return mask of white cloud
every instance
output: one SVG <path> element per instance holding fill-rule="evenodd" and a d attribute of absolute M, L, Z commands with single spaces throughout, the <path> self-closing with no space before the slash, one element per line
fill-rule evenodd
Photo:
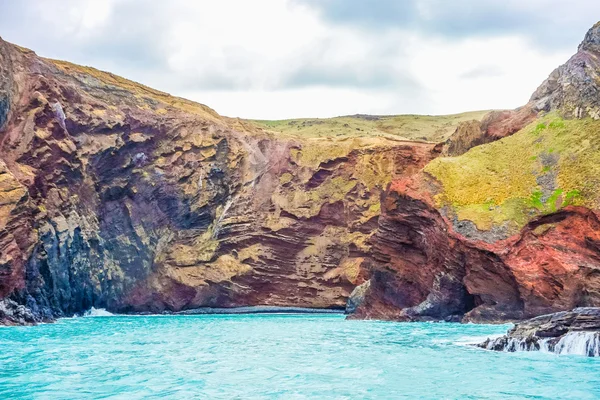
<path fill-rule="evenodd" d="M 285 89 L 274 91 L 263 91 L 259 90 L 245 91 L 224 91 L 192 92 L 186 93 L 188 98 L 195 100 L 200 100 L 209 105 L 223 115 L 244 117 L 254 119 L 287 119 L 307 117 L 324 117 L 364 113 L 369 114 L 386 114 L 385 110 L 401 109 L 406 110 L 411 110 L 410 98 L 403 99 L 399 108 L 398 99 L 395 95 L 386 92 L 374 91 L 358 91 L 353 89 L 318 87 L 299 89 Z"/>
<path fill-rule="evenodd" d="M 93 66 L 113 72 L 168 92 L 204 103 L 225 115 L 249 118 L 274 119 L 306 116 L 319 117 L 359 113 L 386 114 L 413 113 L 433 114 L 492 108 L 511 108 L 524 104 L 535 89 L 549 73 L 575 51 L 577 42 L 567 51 L 564 46 L 544 50 L 522 32 L 500 31 L 493 35 L 472 33 L 430 35 L 408 23 L 383 30 L 373 29 L 373 19 L 369 20 L 369 27 L 331 22 L 313 3 L 294 0 L 221 0 L 217 1 L 149 0 L 39 0 L 32 6 L 1 0 L 3 13 L 0 17 L 0 33 L 6 39 L 33 49 L 41 55 Z M 421 9 L 416 18 L 438 11 L 439 3 L 434 10 Z M 582 38 L 587 26 L 580 29 Z"/>
<path fill-rule="evenodd" d="M 415 38 L 409 49 L 411 68 L 417 78 L 435 102 L 427 107 L 434 113 L 451 113 L 477 109 L 514 108 L 526 103 L 533 92 L 555 67 L 565 62 L 570 57 L 570 52 L 543 53 L 522 38 L 508 36 L 500 38 L 491 38 L 471 39 L 453 42 L 447 40 Z M 486 69 L 493 73 L 468 78 L 468 73 L 474 70 L 485 71 Z"/>

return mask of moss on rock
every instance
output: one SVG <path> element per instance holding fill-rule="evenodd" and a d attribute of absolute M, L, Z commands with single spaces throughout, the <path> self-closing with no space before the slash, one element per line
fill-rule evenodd
<path fill-rule="evenodd" d="M 520 229 L 532 216 L 553 212 L 569 204 L 598 208 L 600 199 L 600 122 L 590 118 L 578 120 L 564 120 L 554 113 L 550 113 L 529 125 L 514 135 L 492 143 L 476 147 L 459 157 L 438 158 L 426 166 L 425 171 L 439 182 L 440 190 L 435 197 L 438 207 L 448 207 L 459 220 L 471 220 L 480 230 L 488 230 L 495 226 L 506 224 L 512 230 Z"/>

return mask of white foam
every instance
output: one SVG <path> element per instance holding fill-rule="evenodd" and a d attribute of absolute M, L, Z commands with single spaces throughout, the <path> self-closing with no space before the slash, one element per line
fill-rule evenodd
<path fill-rule="evenodd" d="M 93 307 L 92 308 L 84 313 L 85 318 L 86 317 L 106 317 L 113 316 L 115 315 L 111 313 L 102 308 L 97 309 Z"/>
<path fill-rule="evenodd" d="M 507 343 L 503 351 L 513 352 L 520 351 L 532 351 L 536 350 L 534 346 L 531 342 L 528 343 L 526 339 L 509 338 Z M 494 342 L 490 341 L 486 348 L 492 351 Z"/>
<path fill-rule="evenodd" d="M 600 332 L 569 332 L 563 336 L 555 346 L 554 352 L 558 354 L 568 354 L 600 357 Z"/>
<path fill-rule="evenodd" d="M 454 344 L 464 346 L 469 346 L 476 345 L 485 341 L 488 339 L 493 340 L 495 339 L 503 336 L 503 334 L 494 334 L 496 335 L 474 336 L 466 336 L 462 337 L 455 341 L 454 340 Z"/>
<path fill-rule="evenodd" d="M 555 346 L 551 346 L 552 338 L 539 339 L 537 342 L 540 352 L 551 353 L 562 355 L 575 355 L 600 357 L 600 332 L 568 332 L 559 339 Z M 526 339 L 514 338 L 509 338 L 504 346 L 503 351 L 507 352 L 524 351 L 534 351 L 538 350 L 534 344 Z M 487 350 L 493 350 L 495 343 L 491 340 L 487 345 Z"/>

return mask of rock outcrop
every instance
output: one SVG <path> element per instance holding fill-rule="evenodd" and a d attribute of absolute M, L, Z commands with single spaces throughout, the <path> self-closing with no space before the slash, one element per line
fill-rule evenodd
<path fill-rule="evenodd" d="M 222 117 L 206 106 L 171 96 L 117 76 L 90 68 L 38 57 L 34 52 L 0 41 L 0 299 L 6 299 L 0 323 L 30 323 L 83 312 L 93 306 L 116 312 L 151 312 L 174 311 L 204 307 L 228 307 L 261 305 L 343 309 L 353 288 L 364 281 L 359 264 L 371 254 L 368 240 L 377 227 L 382 192 L 393 178 L 415 173 L 440 152 L 435 144 L 404 141 L 390 137 L 298 137 L 273 133 L 246 121 Z"/>
<path fill-rule="evenodd" d="M 600 307 L 600 242 L 599 199 L 596 164 L 600 151 L 600 124 L 595 119 L 598 96 L 597 88 L 599 71 L 598 23 L 588 33 L 576 56 L 554 72 L 535 94 L 529 104 L 512 112 L 493 112 L 481 121 L 461 126 L 445 145 L 446 154 L 463 154 L 458 157 L 441 157 L 432 161 L 419 174 L 394 180 L 384 198 L 378 231 L 372 238 L 373 256 L 364 264 L 370 284 L 353 317 L 409 321 L 421 320 L 494 321 L 518 320 L 577 307 Z"/>
<path fill-rule="evenodd" d="M 93 307 L 118 312 L 155 312 L 252 306 L 344 309 L 354 317 L 405 320 L 494 321 L 516 320 L 584 306 L 600 306 L 600 168 L 600 130 L 598 90 L 600 26 L 591 28 L 577 54 L 550 76 L 522 109 L 489 113 L 481 122 L 466 122 L 480 113 L 447 116 L 441 129 L 424 129 L 432 117 L 409 116 L 415 129 L 443 142 L 459 121 L 463 123 L 445 144 L 400 139 L 398 133 L 408 117 L 390 127 L 392 118 L 341 117 L 327 123 L 320 120 L 254 122 L 222 117 L 206 106 L 172 96 L 93 68 L 38 57 L 34 52 L 0 41 L 0 323 L 33 323 L 82 312 Z M 268 129 L 279 123 L 287 127 L 277 133 Z M 333 132 L 333 127 L 342 124 L 343 131 Z"/>
<path fill-rule="evenodd" d="M 455 229 L 453 223 L 437 208 L 429 195 L 427 186 L 434 183 L 422 176 L 394 183 L 385 199 L 379 229 L 373 239 L 373 255 L 371 269 L 370 287 L 354 317 L 401 320 L 458 320 L 475 322 L 517 320 L 551 312 L 569 309 L 580 306 L 600 306 L 600 282 L 595 278 L 600 272 L 600 247 L 596 246 L 600 238 L 600 222 L 596 212 L 583 207 L 569 206 L 558 212 L 536 218 L 523 227 L 518 234 L 491 243 Z"/>
<path fill-rule="evenodd" d="M 519 351 L 539 351 L 552 352 L 558 354 L 570 354 L 594 357 L 600 356 L 600 308 L 577 308 L 571 311 L 565 311 L 541 316 L 519 323 L 504 336 L 487 340 L 477 346 L 488 350 L 514 352 Z"/>
<path fill-rule="evenodd" d="M 489 113 L 480 121 L 467 121 L 460 124 L 454 133 L 445 143 L 444 154 L 450 156 L 459 156 L 473 147 L 498 140 L 517 132 L 536 119 L 539 112 L 548 112 L 558 110 L 564 118 L 582 118 L 589 117 L 600 120 L 600 21 L 588 31 L 578 49 L 577 53 L 563 65 L 554 70 L 532 95 L 527 105 L 513 110 L 493 111 Z"/>
<path fill-rule="evenodd" d="M 589 117 L 600 120 L 600 22 L 594 25 L 587 33 L 576 54 L 563 65 L 552 72 L 547 80 L 535 91 L 530 100 L 536 109 L 545 111 L 560 110 L 567 118 L 578 118 Z"/>
<path fill-rule="evenodd" d="M 492 111 L 485 115 L 481 121 L 475 120 L 467 121 L 459 124 L 455 132 L 447 140 L 444 147 L 443 154 L 449 156 L 457 156 L 463 154 L 470 149 L 476 146 L 492 142 L 514 134 L 533 121 L 537 118 L 537 112 L 531 105 L 527 105 L 514 110 Z"/>

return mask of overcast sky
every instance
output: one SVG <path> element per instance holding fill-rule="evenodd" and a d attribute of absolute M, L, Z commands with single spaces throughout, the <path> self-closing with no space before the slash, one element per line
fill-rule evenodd
<path fill-rule="evenodd" d="M 167 92 L 206 104 L 223 115 L 267 119 L 302 117 L 325 117 L 358 113 L 381 114 L 444 114 L 479 109 L 512 108 L 526 103 L 530 95 L 552 70 L 571 56 L 587 30 L 600 18 L 600 0 L 281 0 L 36 0 L 0 0 L 0 35 L 4 39 L 32 49 L 42 56 L 61 59 L 110 71 Z"/>

